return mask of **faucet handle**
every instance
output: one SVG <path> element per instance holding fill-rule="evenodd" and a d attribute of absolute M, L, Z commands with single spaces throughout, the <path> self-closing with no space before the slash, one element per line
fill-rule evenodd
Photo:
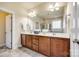
<path fill-rule="evenodd" d="M 72 42 L 75 43 L 79 44 L 79 43 L 78 39 L 76 39 Z"/>
<path fill-rule="evenodd" d="M 56 35 L 54 32 L 53 35 Z"/>

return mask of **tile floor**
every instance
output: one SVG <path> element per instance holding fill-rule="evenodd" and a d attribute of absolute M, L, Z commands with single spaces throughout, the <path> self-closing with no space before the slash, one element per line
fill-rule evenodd
<path fill-rule="evenodd" d="M 41 54 L 31 50 L 27 48 L 22 48 L 14 49 L 2 48 L 4 49 L 0 49 L 0 57 L 47 57 Z"/>

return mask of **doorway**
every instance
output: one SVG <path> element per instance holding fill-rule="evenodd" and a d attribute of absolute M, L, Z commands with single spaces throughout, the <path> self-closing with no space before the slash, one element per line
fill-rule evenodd
<path fill-rule="evenodd" d="M 4 11 L 0 10 L 0 46 L 1 48 L 5 47 L 8 48 L 12 48 L 12 14 Z"/>

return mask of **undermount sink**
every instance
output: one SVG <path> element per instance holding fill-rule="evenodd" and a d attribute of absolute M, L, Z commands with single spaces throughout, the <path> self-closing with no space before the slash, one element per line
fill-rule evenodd
<path fill-rule="evenodd" d="M 52 35 L 56 35 L 54 32 Z"/>
<path fill-rule="evenodd" d="M 34 34 L 39 34 L 41 32 L 37 31 L 34 31 Z"/>

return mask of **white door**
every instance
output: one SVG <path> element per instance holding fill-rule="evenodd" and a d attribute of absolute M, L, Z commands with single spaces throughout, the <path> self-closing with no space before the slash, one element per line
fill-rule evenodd
<path fill-rule="evenodd" d="M 7 15 L 9 16 L 6 16 L 6 47 L 11 48 L 12 48 L 12 41 L 11 43 L 12 39 L 11 36 L 12 38 L 12 36 L 11 23 L 11 15 Z"/>

